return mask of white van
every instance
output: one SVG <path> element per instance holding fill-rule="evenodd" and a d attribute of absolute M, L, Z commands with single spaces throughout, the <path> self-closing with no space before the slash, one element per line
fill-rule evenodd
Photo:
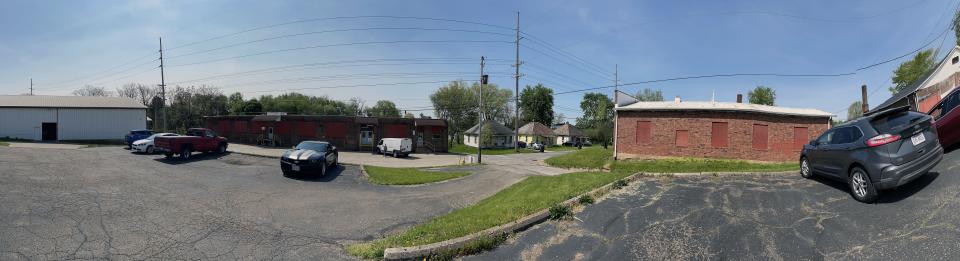
<path fill-rule="evenodd" d="M 379 141 L 377 145 L 377 154 L 389 154 L 395 157 L 407 157 L 412 151 L 412 140 L 409 138 L 384 138 Z"/>

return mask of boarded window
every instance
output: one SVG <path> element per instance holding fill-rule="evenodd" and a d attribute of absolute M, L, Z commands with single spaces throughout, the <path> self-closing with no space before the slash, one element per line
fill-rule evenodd
<path fill-rule="evenodd" d="M 752 143 L 754 149 L 763 150 L 768 150 L 768 125 L 754 124 L 753 127 L 753 132 Z"/>
<path fill-rule="evenodd" d="M 806 127 L 795 127 L 794 130 L 794 139 L 793 137 L 794 143 L 794 149 L 797 150 L 801 150 L 806 143 L 807 143 L 809 138 L 808 135 L 808 128 Z"/>
<path fill-rule="evenodd" d="M 721 148 L 728 147 L 728 133 L 729 131 L 727 122 L 713 122 L 712 125 L 711 139 L 711 143 L 712 147 Z"/>
<path fill-rule="evenodd" d="M 636 125 L 636 144 L 647 144 L 651 142 L 651 121 L 638 121 Z"/>
<path fill-rule="evenodd" d="M 347 131 L 347 127 L 345 123 L 328 123 L 330 124 L 326 124 L 326 136 L 329 138 L 346 138 Z"/>
<path fill-rule="evenodd" d="M 675 136 L 675 143 L 676 147 L 688 147 L 689 145 L 689 131 L 687 130 L 677 130 Z"/>

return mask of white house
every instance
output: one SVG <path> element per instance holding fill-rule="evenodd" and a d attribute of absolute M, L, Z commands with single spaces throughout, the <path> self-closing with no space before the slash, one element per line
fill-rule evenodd
<path fill-rule="evenodd" d="M 586 139 L 582 131 L 576 127 L 568 123 L 563 124 L 558 126 L 554 129 L 554 133 L 556 136 L 556 145 L 562 145 L 568 141 L 579 140 L 581 143 L 587 140 Z"/>
<path fill-rule="evenodd" d="M 488 126 L 482 130 L 484 131 L 491 130 L 493 137 L 493 144 L 484 148 L 512 148 L 514 145 L 514 139 L 513 130 L 510 129 L 499 123 L 492 121 L 488 121 L 484 123 Z M 464 144 L 473 147 L 477 147 L 480 139 L 479 136 L 480 124 L 477 124 L 464 132 Z"/>
<path fill-rule="evenodd" d="M 133 129 L 143 129 L 147 126 L 146 107 L 133 99 L 114 97 L 52 96 L 0 95 L 0 138 L 13 138 L 33 140 L 95 140 L 122 139 L 124 135 Z"/>
<path fill-rule="evenodd" d="M 884 109 L 903 106 L 909 106 L 914 110 L 922 112 L 927 112 L 940 101 L 940 99 L 960 84 L 960 46 L 955 46 L 936 66 L 933 70 L 929 71 L 912 84 L 906 87 L 881 104 L 870 111 L 878 111 Z"/>

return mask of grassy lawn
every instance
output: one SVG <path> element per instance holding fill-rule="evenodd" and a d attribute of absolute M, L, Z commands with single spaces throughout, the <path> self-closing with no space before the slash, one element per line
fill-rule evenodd
<path fill-rule="evenodd" d="M 584 149 L 552 157 L 545 160 L 546 163 L 552 166 L 566 168 L 601 169 L 606 163 L 612 159 L 612 146 L 607 149 L 603 149 L 602 146 L 593 146 Z"/>
<path fill-rule="evenodd" d="M 509 148 L 505 149 L 483 149 L 483 154 L 490 155 L 501 155 L 519 153 L 532 153 L 536 151 L 523 148 L 520 148 L 519 152 L 515 152 L 513 148 Z M 465 144 L 454 144 L 452 148 L 448 149 L 450 153 L 468 154 L 477 154 L 477 148 L 464 145 Z"/>
<path fill-rule="evenodd" d="M 385 248 L 420 245 L 438 242 L 463 236 L 513 221 L 541 210 L 555 205 L 563 201 L 629 175 L 625 172 L 604 173 L 592 172 L 567 173 L 559 176 L 535 176 L 529 177 L 471 206 L 455 210 L 448 214 L 437 217 L 425 223 L 416 226 L 404 232 L 366 243 L 351 245 L 346 248 L 349 254 L 365 258 L 381 258 Z"/>
<path fill-rule="evenodd" d="M 0 146 L 9 146 L 9 143 L 4 142 L 0 142 Z"/>
<path fill-rule="evenodd" d="M 612 170 L 631 173 L 642 172 L 674 173 L 691 172 L 741 172 L 764 171 L 786 171 L 799 169 L 798 164 L 793 162 L 783 163 L 757 163 L 740 160 L 712 159 L 684 158 L 666 158 L 653 160 L 621 160 L 612 164 Z M 567 168 L 578 168 L 599 169 L 607 163 L 612 161 L 612 149 L 605 150 L 600 147 L 594 147 L 549 158 L 545 162 L 552 166 Z"/>
<path fill-rule="evenodd" d="M 426 171 L 415 168 L 396 168 L 369 166 L 363 166 L 370 177 L 369 181 L 376 184 L 387 185 L 408 185 L 430 183 L 450 179 L 462 177 L 471 174 L 467 172 Z"/>

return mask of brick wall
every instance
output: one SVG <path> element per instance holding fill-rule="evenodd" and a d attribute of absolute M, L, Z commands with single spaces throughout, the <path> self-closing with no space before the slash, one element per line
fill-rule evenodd
<path fill-rule="evenodd" d="M 795 161 L 799 159 L 800 144 L 799 140 L 806 142 L 815 138 L 828 129 L 829 117 L 810 117 L 782 116 L 748 112 L 734 112 L 684 111 L 670 112 L 629 111 L 619 111 L 617 122 L 618 129 L 616 138 L 618 158 L 629 158 L 647 155 L 652 156 L 663 156 L 740 159 L 766 161 Z M 712 139 L 713 122 L 727 122 L 727 140 L 725 148 Z M 762 140 L 754 141 L 754 129 L 763 130 L 762 126 L 754 127 L 758 125 L 766 125 L 767 136 L 765 149 L 754 147 L 758 144 L 762 146 Z M 649 121 L 649 139 L 637 137 L 638 121 L 641 129 Z M 794 137 L 796 127 L 806 127 L 806 137 Z M 681 130 L 680 137 L 681 146 L 677 146 L 677 130 Z M 642 130 L 641 136 L 645 134 Z"/>

